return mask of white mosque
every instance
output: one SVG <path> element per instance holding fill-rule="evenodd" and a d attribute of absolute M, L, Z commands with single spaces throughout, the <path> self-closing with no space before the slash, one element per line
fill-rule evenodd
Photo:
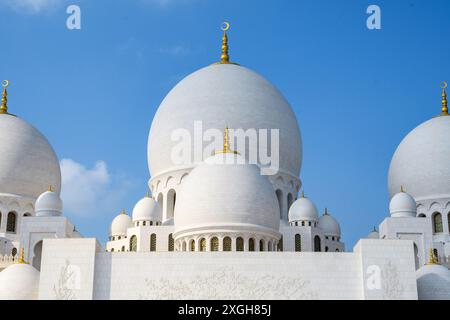
<path fill-rule="evenodd" d="M 82 237 L 63 213 L 63 204 L 60 198 L 61 176 L 58 159 L 49 142 L 31 125 L 8 111 L 6 80 L 4 86 L 0 112 L 0 271 L 0 299 L 412 299 L 450 299 L 450 120 L 445 89 L 442 85 L 442 109 L 440 114 L 418 126 L 403 139 L 392 158 L 388 178 L 390 196 L 389 215 L 368 237 L 359 241 L 351 251 L 346 251 L 336 213 L 323 207 L 321 215 L 311 198 L 303 193 L 300 175 L 302 160 L 302 140 L 296 117 L 288 102 L 272 84 L 255 72 L 230 61 L 227 32 L 229 25 L 225 23 L 220 61 L 192 73 L 177 84 L 163 100 L 153 120 L 148 139 L 149 193 L 137 202 L 130 216 L 124 210 L 113 219 L 105 249 L 95 239 Z M 194 156 L 200 148 L 200 157 L 182 162 L 174 161 L 174 132 L 180 129 L 195 139 L 198 121 L 204 130 L 221 130 L 220 145 L 203 140 L 188 145 L 187 153 Z M 233 134 L 240 130 L 248 132 L 277 129 L 279 141 L 277 146 L 256 145 L 257 157 L 252 159 L 249 144 L 239 146 Z M 269 166 L 262 156 L 279 154 L 278 168 L 267 175 L 261 172 Z"/>

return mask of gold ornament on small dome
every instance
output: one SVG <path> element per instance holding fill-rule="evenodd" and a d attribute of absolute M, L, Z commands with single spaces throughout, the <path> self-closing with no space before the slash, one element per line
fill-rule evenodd
<path fill-rule="evenodd" d="M 438 260 L 434 253 L 432 248 L 430 248 L 429 253 L 429 260 L 427 264 L 429 265 L 433 265 L 438 264 Z"/>
<path fill-rule="evenodd" d="M 24 247 L 22 247 L 20 251 L 20 254 L 19 259 L 17 263 L 20 264 L 28 264 L 25 262 L 24 255 Z"/>
<path fill-rule="evenodd" d="M 442 90 L 442 103 L 441 116 L 447 116 L 449 115 L 447 101 L 446 89 L 448 85 L 446 81 L 442 82 L 440 86 Z"/>
<path fill-rule="evenodd" d="M 229 130 L 228 126 L 225 128 L 224 135 L 223 149 L 221 150 L 216 151 L 215 154 L 234 154 L 239 155 L 239 152 L 231 150 L 230 147 L 229 134 Z"/>
<path fill-rule="evenodd" d="M 124 209 L 122 209 L 121 214 L 126 215 L 126 210 Z"/>

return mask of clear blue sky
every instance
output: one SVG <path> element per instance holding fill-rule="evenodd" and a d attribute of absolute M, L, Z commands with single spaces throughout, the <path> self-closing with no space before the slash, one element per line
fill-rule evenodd
<path fill-rule="evenodd" d="M 302 132 L 304 144 L 301 177 L 307 194 L 322 211 L 325 206 L 339 219 L 348 250 L 388 214 L 387 173 L 391 157 L 403 137 L 417 125 L 440 112 L 440 81 L 450 80 L 450 1 L 350 1 L 172 0 L 83 1 L 49 0 L 0 0 L 0 78 L 10 80 L 9 103 L 11 111 L 35 125 L 50 141 L 60 159 L 69 159 L 79 164 L 80 181 L 92 181 L 97 185 L 90 190 L 77 190 L 67 197 L 80 196 L 80 202 L 98 203 L 85 212 L 77 212 L 77 202 L 72 199 L 65 213 L 85 236 L 95 236 L 104 243 L 110 222 L 123 206 L 130 213 L 134 204 L 145 194 L 149 176 L 146 157 L 147 135 L 156 109 L 169 90 L 184 76 L 217 60 L 220 54 L 220 23 L 225 20 L 233 24 L 229 34 L 232 59 L 260 73 L 274 83 L 284 94 L 295 110 Z M 80 5 L 82 12 L 82 30 L 66 29 L 66 7 L 70 4 Z M 366 8 L 371 4 L 380 5 L 382 12 L 382 30 L 366 29 Z M 97 161 L 104 161 L 107 170 L 100 165 L 95 166 Z"/>

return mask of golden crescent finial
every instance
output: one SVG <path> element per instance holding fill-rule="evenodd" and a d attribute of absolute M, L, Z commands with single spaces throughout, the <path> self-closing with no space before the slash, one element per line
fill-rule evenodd
<path fill-rule="evenodd" d="M 230 28 L 230 23 L 225 21 L 225 22 L 222 23 L 221 30 L 225 32 L 229 30 Z"/>
<path fill-rule="evenodd" d="M 446 89 L 448 85 L 447 82 L 443 81 L 445 82 L 442 82 L 440 86 L 442 89 Z"/>
<path fill-rule="evenodd" d="M 3 87 L 3 88 L 7 88 L 9 84 L 9 81 L 7 80 L 3 80 L 1 83 Z"/>

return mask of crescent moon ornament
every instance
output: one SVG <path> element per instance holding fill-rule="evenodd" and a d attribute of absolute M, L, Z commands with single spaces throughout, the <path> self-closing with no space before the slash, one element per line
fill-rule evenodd
<path fill-rule="evenodd" d="M 225 32 L 226 31 L 230 29 L 230 23 L 228 22 L 223 22 L 221 28 L 221 30 Z"/>
<path fill-rule="evenodd" d="M 9 83 L 9 81 L 7 80 L 3 80 L 1 83 L 3 87 L 4 88 L 8 87 Z"/>
<path fill-rule="evenodd" d="M 445 82 L 442 82 L 440 86 L 442 89 L 446 89 L 448 85 L 447 82 L 443 81 Z"/>

